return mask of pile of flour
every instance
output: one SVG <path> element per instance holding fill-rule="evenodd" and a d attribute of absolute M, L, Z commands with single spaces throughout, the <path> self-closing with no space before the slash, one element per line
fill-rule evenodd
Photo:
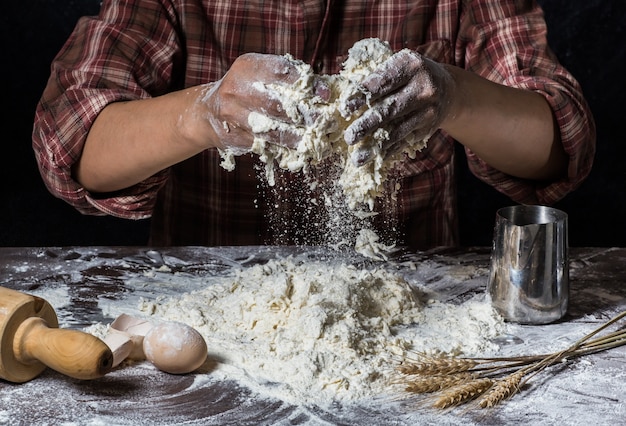
<path fill-rule="evenodd" d="M 355 111 L 345 109 L 346 102 L 356 96 L 368 96 L 359 83 L 394 53 L 388 44 L 376 38 L 368 38 L 355 43 L 339 74 L 317 76 L 327 83 L 331 91 L 330 99 L 326 101 L 313 94 L 314 73 L 309 65 L 290 56 L 286 56 L 300 72 L 300 78 L 291 86 L 256 83 L 256 88 L 269 93 L 280 100 L 289 118 L 301 125 L 297 129 L 302 139 L 296 150 L 289 149 L 269 143 L 263 135 L 272 130 L 295 129 L 281 122 L 257 112 L 250 113 L 248 120 L 252 130 L 256 135 L 252 151 L 257 154 L 266 165 L 266 177 L 271 186 L 274 181 L 274 164 L 285 170 L 306 173 L 310 165 L 316 165 L 326 161 L 333 162 L 341 171 L 337 183 L 338 189 L 342 191 L 350 208 L 355 209 L 365 205 L 373 209 L 375 198 L 381 194 L 382 186 L 390 171 L 405 153 L 412 157 L 426 145 L 426 140 L 408 139 L 402 152 L 387 156 L 383 144 L 388 138 L 388 131 L 382 128 L 356 145 L 348 147 L 343 138 L 344 132 L 351 122 L 362 114 L 367 106 Z M 355 166 L 351 160 L 353 152 L 368 147 L 374 154 L 373 160 L 361 167 Z M 235 152 L 226 149 L 222 153 L 224 169 L 235 168 Z M 307 122 L 307 117 L 315 116 L 314 122 Z"/>
<path fill-rule="evenodd" d="M 141 301 L 140 310 L 159 319 L 184 322 L 198 330 L 206 339 L 211 357 L 219 362 L 219 368 L 210 374 L 238 380 L 247 387 L 291 403 L 327 405 L 337 401 L 356 401 L 390 392 L 390 381 L 394 376 L 394 363 L 409 351 L 475 354 L 492 348 L 491 339 L 500 334 L 505 325 L 487 301 L 473 299 L 460 304 L 448 304 L 428 299 L 400 275 L 382 267 L 359 268 L 339 262 L 301 261 L 287 258 L 236 270 L 232 276 L 220 278 L 204 289 L 169 298 Z M 311 223 L 319 231 L 329 233 L 337 245 L 344 244 L 344 233 L 353 232 L 355 251 L 372 258 L 384 261 L 393 244 L 385 246 L 371 229 L 344 216 L 347 207 L 358 220 L 368 218 L 390 172 L 405 154 L 412 156 L 425 146 L 426 140 L 407 140 L 404 151 L 387 157 L 384 146 L 389 133 L 383 128 L 355 146 L 348 146 L 343 139 L 345 129 L 365 110 L 347 111 L 343 105 L 356 96 L 366 96 L 359 83 L 393 54 L 388 44 L 376 39 L 366 39 L 355 44 L 339 75 L 323 76 L 331 91 L 329 102 L 313 95 L 312 87 L 315 75 L 307 64 L 286 56 L 300 71 L 300 79 L 291 86 L 257 84 L 257 88 L 278 96 L 290 118 L 300 124 L 301 142 L 294 151 L 267 142 L 262 135 L 286 125 L 261 114 L 249 114 L 249 124 L 257 136 L 252 149 L 265 163 L 265 177 L 270 186 L 274 185 L 274 167 L 305 174 L 319 165 L 330 163 L 339 175 L 319 178 L 314 171 L 308 182 L 313 190 L 330 182 L 331 187 L 321 199 L 310 200 L 315 211 L 322 203 L 331 217 Z M 350 159 L 353 153 L 364 145 L 375 153 L 373 161 L 357 168 Z M 228 169 L 235 167 L 233 152 L 224 151 L 222 166 Z M 281 217 L 276 226 L 287 226 Z"/>
<path fill-rule="evenodd" d="M 158 319 L 181 321 L 197 329 L 206 338 L 210 357 L 218 361 L 219 368 L 210 374 L 237 380 L 249 388 L 291 403 L 326 405 L 338 401 L 353 401 L 389 393 L 394 363 L 408 351 L 439 352 L 474 354 L 495 348 L 489 340 L 502 332 L 504 324 L 488 303 L 477 299 L 454 305 L 427 299 L 424 293 L 412 286 L 399 274 L 380 268 L 366 269 L 340 263 L 313 261 L 297 261 L 287 258 L 237 270 L 232 276 L 222 278 L 204 289 L 169 298 L 141 300 L 139 310 Z"/>

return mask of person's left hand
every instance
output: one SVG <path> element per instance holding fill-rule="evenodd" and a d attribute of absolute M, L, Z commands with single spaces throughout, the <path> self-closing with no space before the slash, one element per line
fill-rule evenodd
<path fill-rule="evenodd" d="M 405 49 L 394 54 L 361 82 L 364 94 L 361 98 L 353 99 L 345 107 L 353 112 L 367 103 L 370 107 L 345 130 L 344 139 L 348 145 L 354 145 L 371 135 L 379 128 L 387 129 L 388 137 L 381 148 L 384 155 L 395 153 L 403 149 L 403 140 L 409 135 L 419 140 L 429 137 L 437 130 L 449 111 L 454 89 L 454 80 L 448 71 L 440 64 L 426 58 L 416 52 Z M 368 145 L 356 148 L 351 159 L 357 165 L 363 165 L 373 158 L 374 152 Z"/>

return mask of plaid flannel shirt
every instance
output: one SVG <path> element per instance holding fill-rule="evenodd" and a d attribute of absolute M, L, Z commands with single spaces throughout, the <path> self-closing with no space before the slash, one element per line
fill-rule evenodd
<path fill-rule="evenodd" d="M 226 245 L 311 242 L 302 237 L 307 224 L 315 221 L 310 209 L 294 202 L 304 185 L 300 176 L 281 173 L 280 179 L 290 182 L 282 194 L 264 187 L 258 179 L 258 160 L 249 154 L 238 158 L 234 172 L 222 170 L 218 153 L 211 149 L 161 172 L 143 182 L 113 194 L 91 194 L 72 178 L 71 168 L 81 154 L 88 130 L 102 108 L 113 102 L 146 98 L 220 79 L 238 56 L 247 52 L 288 53 L 311 64 L 318 73 L 338 73 L 350 47 L 359 40 L 373 36 L 389 42 L 393 49 L 411 48 L 438 62 L 457 65 L 498 83 L 535 91 L 545 96 L 553 111 L 569 161 L 568 175 L 557 182 L 535 182 L 509 176 L 492 168 L 467 149 L 469 165 L 474 174 L 518 203 L 552 204 L 577 187 L 590 171 L 595 150 L 595 130 L 592 117 L 576 79 L 561 66 L 547 45 L 544 14 L 535 1 L 513 0 L 382 1 L 344 0 L 265 1 L 245 0 L 104 0 L 98 17 L 81 17 L 74 31 L 53 62 L 51 76 L 36 111 L 33 144 L 40 171 L 49 190 L 85 214 L 108 215 L 132 219 L 152 217 L 152 243 L 156 245 Z M 413 160 L 407 158 L 387 184 L 389 190 L 377 203 L 375 225 L 392 233 L 397 242 L 419 248 L 458 244 L 454 163 L 454 141 L 441 130 L 431 138 L 426 149 Z M 401 188 L 394 197 L 391 188 Z"/>

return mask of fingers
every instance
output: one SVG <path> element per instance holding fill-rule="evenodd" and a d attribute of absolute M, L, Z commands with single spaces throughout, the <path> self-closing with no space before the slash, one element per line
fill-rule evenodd
<path fill-rule="evenodd" d="M 314 74 L 303 62 L 295 60 L 289 56 L 284 56 L 250 53 L 239 57 L 219 83 L 217 96 L 212 99 L 217 121 L 227 123 L 233 132 L 227 134 L 219 129 L 224 144 L 251 145 L 253 140 L 258 138 L 274 144 L 295 148 L 302 137 L 305 128 L 314 126 L 320 114 L 314 104 L 330 100 L 331 88 L 323 78 Z"/>
<path fill-rule="evenodd" d="M 423 60 L 422 56 L 415 52 L 405 49 L 394 54 L 361 82 L 362 87 L 371 94 L 371 100 L 375 100 L 380 98 L 393 92 L 397 89 L 405 85 L 414 78 L 416 74 L 423 65 Z"/>
<path fill-rule="evenodd" d="M 313 94 L 319 97 L 324 102 L 328 102 L 331 97 L 331 90 L 327 82 L 323 79 L 318 76 L 314 76 L 313 87 Z"/>
<path fill-rule="evenodd" d="M 333 80 L 314 74 L 306 64 L 287 55 L 283 56 L 252 53 L 243 55 L 237 59 L 223 80 L 217 111 L 225 122 L 237 124 L 255 138 L 259 136 L 269 142 L 295 148 L 307 129 L 314 128 L 324 121 L 320 105 L 331 103 L 333 88 L 329 87 Z M 436 105 L 445 103 L 446 99 L 440 95 L 447 90 L 440 90 L 442 66 L 426 59 L 417 53 L 406 49 L 393 55 L 362 80 L 355 94 L 347 99 L 342 99 L 338 112 L 347 120 L 352 119 L 356 111 L 360 115 L 342 133 L 347 144 L 354 146 L 366 140 L 376 140 L 376 147 L 367 147 L 365 143 L 353 150 L 352 159 L 355 164 L 364 164 L 380 153 L 384 154 L 399 144 L 401 150 L 406 136 L 411 135 L 422 139 L 438 129 L 443 110 Z M 254 114 L 264 117 L 271 123 L 277 123 L 274 127 L 255 130 L 247 118 Z M 382 139 L 375 134 L 379 129 L 387 135 Z"/>
<path fill-rule="evenodd" d="M 351 154 L 351 161 L 355 166 L 360 167 L 370 162 L 374 158 L 375 154 L 374 150 L 370 147 L 360 146 L 355 148 Z"/>
<path fill-rule="evenodd" d="M 402 121 L 404 117 L 410 115 L 419 108 L 418 99 L 411 86 L 404 86 L 399 91 L 394 94 L 389 96 L 374 104 L 349 126 L 344 135 L 344 139 L 348 145 L 353 145 L 374 132 L 379 128 L 394 121 Z"/>
<path fill-rule="evenodd" d="M 248 116 L 248 124 L 255 140 L 261 140 L 270 143 L 290 148 L 296 148 L 304 133 L 304 128 L 295 126 L 292 124 L 277 120 L 258 112 L 253 111 Z"/>
<path fill-rule="evenodd" d="M 437 129 L 433 125 L 437 114 L 434 107 L 428 107 L 415 114 L 406 116 L 401 119 L 393 121 L 390 127 L 388 143 L 390 145 L 398 143 L 411 135 L 416 138 L 421 140 L 430 136 Z"/>
<path fill-rule="evenodd" d="M 417 71 L 423 65 L 423 58 L 417 53 L 405 49 L 393 55 L 360 82 L 360 90 L 354 95 L 346 100 L 340 108 L 344 117 L 349 117 L 368 103 L 373 103 L 407 84 L 411 81 Z"/>
<path fill-rule="evenodd" d="M 348 145 L 353 145 L 375 131 L 384 124 L 410 113 L 417 108 L 416 101 L 419 94 L 415 90 L 415 86 L 410 84 L 415 77 L 423 63 L 422 57 L 416 53 L 405 49 L 395 54 L 381 65 L 361 82 L 362 92 L 367 94 L 371 105 L 345 132 L 344 139 Z M 366 103 L 365 95 L 348 100 L 344 107 L 348 112 L 353 112 L 362 107 Z"/>
<path fill-rule="evenodd" d="M 292 90 L 295 85 L 304 90 L 298 96 L 312 98 L 317 97 L 323 101 L 330 99 L 331 90 L 326 82 L 318 76 L 314 75 L 301 61 L 296 61 L 292 57 L 254 53 L 248 53 L 239 57 L 232 66 L 230 72 L 235 73 L 237 77 L 233 83 L 237 85 L 239 94 L 244 96 L 250 111 L 259 111 L 275 119 L 290 123 L 300 124 L 314 122 L 314 117 L 307 116 L 313 113 L 300 108 L 284 95 Z"/>
<path fill-rule="evenodd" d="M 376 156 L 378 151 L 385 158 L 393 155 L 403 150 L 408 139 L 416 141 L 421 141 L 430 137 L 436 129 L 428 124 L 433 122 L 431 117 L 435 115 L 434 108 L 428 108 L 419 114 L 406 116 L 402 119 L 395 120 L 387 124 L 385 127 L 390 129 L 386 134 L 386 138 L 380 143 L 380 147 L 377 148 L 370 142 L 373 137 L 360 139 L 355 142 L 355 147 L 352 152 L 351 157 L 352 162 L 357 166 L 361 166 L 369 162 Z"/>
<path fill-rule="evenodd" d="M 231 67 L 231 70 L 235 69 L 243 75 L 247 75 L 253 81 L 280 83 L 287 85 L 293 85 L 300 77 L 300 72 L 296 66 L 296 62 L 285 56 L 255 53 L 246 53 L 237 58 Z"/>
<path fill-rule="evenodd" d="M 278 126 L 274 129 L 272 129 L 265 132 L 257 133 L 256 137 L 266 141 L 271 141 L 271 143 L 289 148 L 296 149 L 302 137 L 301 133 L 295 128 L 291 127 L 293 128 Z"/>
<path fill-rule="evenodd" d="M 422 57 L 418 53 L 405 49 L 392 56 L 361 82 L 362 90 L 367 96 L 369 107 L 344 131 L 344 140 L 348 145 L 355 146 L 351 160 L 357 165 L 365 164 L 375 156 L 372 150 L 367 148 L 367 141 L 374 137 L 378 129 L 385 129 L 387 133 L 385 140 L 380 141 L 380 154 L 385 157 L 404 150 L 409 140 L 424 140 L 437 130 L 446 112 L 446 105 L 450 104 L 450 92 L 449 87 L 451 79 L 448 73 L 440 64 Z M 346 102 L 344 107 L 348 110 L 362 107 L 364 100 L 357 98 Z"/>
<path fill-rule="evenodd" d="M 344 140 L 349 145 L 353 145 L 364 139 L 368 135 L 372 133 L 375 129 L 379 128 L 383 121 L 382 117 L 373 110 L 369 109 L 363 115 L 353 122 L 344 132 Z"/>

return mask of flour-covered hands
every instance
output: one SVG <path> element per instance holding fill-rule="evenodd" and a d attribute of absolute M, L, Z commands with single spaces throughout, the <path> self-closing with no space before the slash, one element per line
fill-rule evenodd
<path fill-rule="evenodd" d="M 301 63 L 288 56 L 248 53 L 237 58 L 223 78 L 216 82 L 208 85 L 202 100 L 209 109 L 208 119 L 217 137 L 216 146 L 222 149 L 227 148 L 233 151 L 249 151 L 256 137 L 260 135 L 269 142 L 291 148 L 296 147 L 300 140 L 304 128 L 315 121 L 315 110 L 296 108 L 283 102 L 285 90 L 297 84 L 303 77 Z M 316 76 L 311 76 L 316 80 L 309 83 L 311 97 L 318 97 L 327 100 L 330 95 L 330 90 L 325 82 Z M 255 121 L 254 117 L 264 117 Z M 263 123 L 262 129 L 258 123 Z"/>
<path fill-rule="evenodd" d="M 407 139 L 422 140 L 431 136 L 440 126 L 449 111 L 455 87 L 454 79 L 442 65 L 408 49 L 405 49 L 394 54 L 361 82 L 363 96 L 349 100 L 350 105 L 345 105 L 346 109 L 355 110 L 367 105 L 367 109 L 345 130 L 344 139 L 348 145 L 358 144 L 381 129 L 386 130 L 381 146 L 375 147 L 371 144 L 362 144 L 353 151 L 352 160 L 356 165 L 363 165 L 372 159 L 378 148 L 386 157 L 402 150 Z"/>

